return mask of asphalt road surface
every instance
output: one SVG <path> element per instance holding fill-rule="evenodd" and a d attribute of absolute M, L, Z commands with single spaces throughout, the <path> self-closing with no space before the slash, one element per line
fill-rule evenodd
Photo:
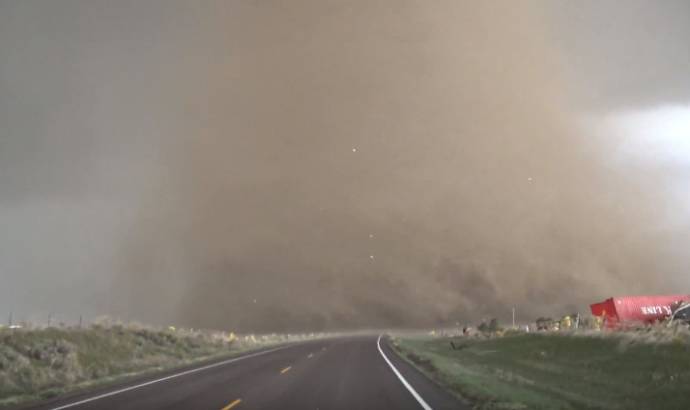
<path fill-rule="evenodd" d="M 384 340 L 380 340 L 375 336 L 364 336 L 306 342 L 248 354 L 237 358 L 198 367 L 178 371 L 102 390 L 47 402 L 28 408 L 33 410 L 148 409 L 238 410 L 249 409 L 303 409 L 307 410 L 354 409 L 463 409 L 468 408 L 434 384 L 394 353 Z"/>

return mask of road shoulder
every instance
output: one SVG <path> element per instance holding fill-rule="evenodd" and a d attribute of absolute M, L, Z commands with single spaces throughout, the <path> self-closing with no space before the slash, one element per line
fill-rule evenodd
<path fill-rule="evenodd" d="M 406 359 L 402 357 L 400 352 L 391 345 L 391 339 L 388 337 L 382 337 L 380 345 L 382 350 L 402 376 L 424 400 L 432 409 L 439 410 L 470 410 L 472 407 L 467 401 L 453 394 L 440 384 L 430 378 Z"/>

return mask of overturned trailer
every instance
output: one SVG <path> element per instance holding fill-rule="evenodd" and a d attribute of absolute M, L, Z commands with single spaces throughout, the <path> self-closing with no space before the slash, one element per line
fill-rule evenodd
<path fill-rule="evenodd" d="M 589 305 L 593 315 L 599 317 L 603 320 L 604 327 L 609 328 L 615 328 L 627 325 L 644 324 L 654 323 L 668 318 L 673 314 L 675 305 L 676 307 L 680 301 L 690 301 L 690 295 L 664 295 L 660 296 L 624 296 L 614 297 L 607 299 L 602 302 Z"/>

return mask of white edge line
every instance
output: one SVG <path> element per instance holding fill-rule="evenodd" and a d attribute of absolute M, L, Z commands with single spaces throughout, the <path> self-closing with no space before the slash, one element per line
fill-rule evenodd
<path fill-rule="evenodd" d="M 53 408 L 50 410 L 60 410 L 70 408 L 101 399 L 144 387 L 153 384 L 161 382 L 182 376 L 202 371 L 212 368 L 229 364 L 241 360 L 266 354 L 287 348 L 292 346 L 284 346 L 276 348 L 258 352 L 234 358 L 197 368 L 192 369 L 147 382 L 113 391 L 103 394 Z"/>
<path fill-rule="evenodd" d="M 386 362 L 392 370 L 402 383 L 417 401 L 421 406 L 425 410 L 433 410 L 424 400 L 414 389 L 406 380 L 388 358 L 383 351 L 380 345 L 381 336 L 380 334 L 377 340 L 377 344 L 378 350 Z"/>

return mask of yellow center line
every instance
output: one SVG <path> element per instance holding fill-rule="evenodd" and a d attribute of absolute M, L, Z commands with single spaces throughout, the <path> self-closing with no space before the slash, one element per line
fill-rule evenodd
<path fill-rule="evenodd" d="M 291 368 L 291 366 L 289 366 L 285 368 L 280 371 L 281 374 L 283 374 L 290 370 Z"/>
<path fill-rule="evenodd" d="M 241 403 L 242 400 L 241 399 L 237 399 L 235 400 L 222 409 L 223 410 L 227 410 L 231 409 Z"/>

